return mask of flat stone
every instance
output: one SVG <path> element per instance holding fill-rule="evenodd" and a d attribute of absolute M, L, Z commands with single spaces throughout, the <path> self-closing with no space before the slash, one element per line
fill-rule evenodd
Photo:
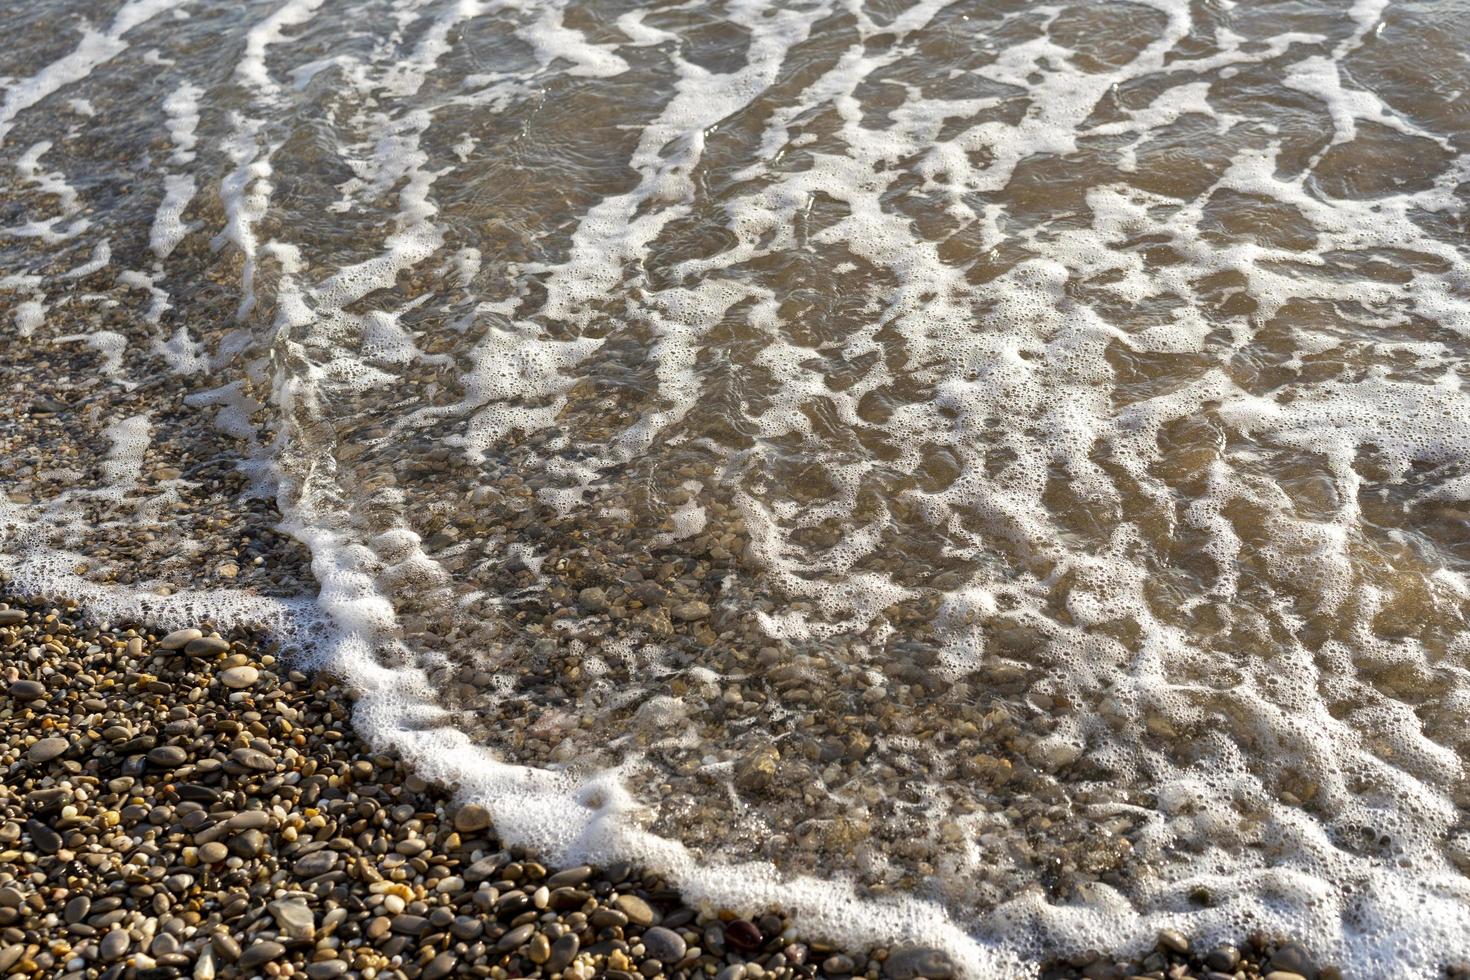
<path fill-rule="evenodd" d="M 614 901 L 615 908 L 627 916 L 628 921 L 636 925 L 645 927 L 653 925 L 657 919 L 657 915 L 649 904 L 637 895 L 625 894 L 617 897 Z"/>
<path fill-rule="evenodd" d="M 227 822 L 227 827 L 231 830 L 264 829 L 272 823 L 272 816 L 264 810 L 246 810 L 235 814 Z"/>
<path fill-rule="evenodd" d="M 916 980 L 916 978 L 928 978 L 928 980 L 944 980 L 954 975 L 954 967 L 945 954 L 939 950 L 925 947 L 911 947 L 891 951 L 889 957 L 884 963 L 884 974 L 892 980 Z"/>
<path fill-rule="evenodd" d="M 278 942 L 264 939 L 253 944 L 240 955 L 238 962 L 240 968 L 247 971 L 263 965 L 279 958 L 286 952 L 285 946 Z"/>
<path fill-rule="evenodd" d="M 195 628 L 185 628 L 170 632 L 158 640 L 156 646 L 163 650 L 173 650 L 182 648 L 191 642 L 202 637 L 203 633 Z"/>
<path fill-rule="evenodd" d="M 336 852 L 329 849 L 324 849 L 302 856 L 296 860 L 293 866 L 295 873 L 304 878 L 312 878 L 332 871 L 337 865 L 339 861 L 339 856 Z"/>
<path fill-rule="evenodd" d="M 580 941 L 577 935 L 568 932 L 551 944 L 550 956 L 544 965 L 544 972 L 548 974 L 559 972 L 565 970 L 576 956 L 580 948 Z"/>
<path fill-rule="evenodd" d="M 183 646 L 184 653 L 189 656 L 200 657 L 212 656 L 229 650 L 230 646 L 229 642 L 219 637 L 200 637 L 189 641 Z"/>
<path fill-rule="evenodd" d="M 304 901 L 293 899 L 284 899 L 269 903 L 268 909 L 275 920 L 280 934 L 294 940 L 307 941 L 314 940 L 316 932 L 315 918 L 311 910 Z"/>
<path fill-rule="evenodd" d="M 1303 947 L 1295 943 L 1286 943 L 1273 952 L 1266 966 L 1268 970 L 1299 974 L 1305 977 L 1315 976 L 1316 966 L 1312 958 Z"/>
<path fill-rule="evenodd" d="M 1173 953 L 1184 955 L 1190 951 L 1190 942 L 1182 933 L 1171 929 L 1165 929 L 1158 932 L 1157 943 L 1159 947 Z"/>
<path fill-rule="evenodd" d="M 230 850 L 243 858 L 254 858 L 260 856 L 266 850 L 266 840 L 264 836 L 259 830 L 251 829 L 242 832 L 234 836 L 229 843 Z"/>
<path fill-rule="evenodd" d="M 461 807 L 455 812 L 453 822 L 455 830 L 461 833 L 474 833 L 488 829 L 491 824 L 490 814 L 486 808 L 478 804 L 471 803 Z"/>
<path fill-rule="evenodd" d="M 593 869 L 589 866 L 583 865 L 559 871 L 549 877 L 545 883 L 548 888 L 554 890 L 561 887 L 574 887 L 587 881 L 593 875 Z"/>
<path fill-rule="evenodd" d="M 247 665 L 241 665 L 225 670 L 219 674 L 219 679 L 224 686 L 234 690 L 241 690 L 252 686 L 259 680 L 259 672 L 255 667 Z"/>
<path fill-rule="evenodd" d="M 450 975 L 458 965 L 458 957 L 449 950 L 438 954 L 424 967 L 420 977 L 424 980 L 439 980 Z"/>
<path fill-rule="evenodd" d="M 535 928 L 533 924 L 528 923 L 510 930 L 497 941 L 495 949 L 500 952 L 508 952 L 518 949 L 527 942 L 535 932 Z"/>
<path fill-rule="evenodd" d="M 200 846 L 198 850 L 198 857 L 207 864 L 216 864 L 225 860 L 228 856 L 228 849 L 225 844 L 217 841 L 212 841 Z"/>
<path fill-rule="evenodd" d="M 332 980 L 345 974 L 351 966 L 348 962 L 340 959 L 331 959 L 309 964 L 306 968 L 306 974 L 310 980 Z"/>
<path fill-rule="evenodd" d="M 43 764 L 51 761 L 66 752 L 70 746 L 68 740 L 62 737 L 52 737 L 44 738 L 33 744 L 27 751 L 27 758 L 34 763 Z"/>
<path fill-rule="evenodd" d="M 33 680 L 17 680 L 10 685 L 9 692 L 12 698 L 21 701 L 30 701 L 38 699 L 44 696 L 47 689 L 43 683 Z"/>
<path fill-rule="evenodd" d="M 131 938 L 127 932 L 119 927 L 109 931 L 103 938 L 99 945 L 99 955 L 105 961 L 111 962 L 122 958 L 127 952 L 131 944 Z"/>
<path fill-rule="evenodd" d="M 24 622 L 27 618 L 27 614 L 24 610 L 10 609 L 0 610 L 0 626 L 12 626 Z"/>
<path fill-rule="evenodd" d="M 265 772 L 275 770 L 275 762 L 263 752 L 252 748 L 242 747 L 232 750 L 231 757 L 234 761 L 250 769 Z"/>
<path fill-rule="evenodd" d="M 149 763 L 160 768 L 171 769 L 183 765 L 189 758 L 188 753 L 181 747 L 173 745 L 166 745 L 155 748 L 147 753 Z"/>
<path fill-rule="evenodd" d="M 410 914 L 400 914 L 393 917 L 391 924 L 392 931 L 399 934 L 416 936 L 421 935 L 427 927 L 428 923 L 426 917 Z"/>
<path fill-rule="evenodd" d="M 687 943 L 676 931 L 656 925 L 646 930 L 642 937 L 646 955 L 666 965 L 672 965 L 683 959 L 687 951 Z"/>
<path fill-rule="evenodd" d="M 706 603 L 697 599 L 676 604 L 671 611 L 671 615 L 676 619 L 686 622 L 692 622 L 708 618 L 711 612 L 710 606 Z"/>

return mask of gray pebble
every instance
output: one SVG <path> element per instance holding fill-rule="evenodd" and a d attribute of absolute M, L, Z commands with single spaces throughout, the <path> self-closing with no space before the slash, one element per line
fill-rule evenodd
<path fill-rule="evenodd" d="M 16 680 L 9 688 L 10 695 L 17 700 L 28 701 L 39 699 L 46 694 L 46 686 L 40 682 L 33 680 Z"/>
<path fill-rule="evenodd" d="M 954 972 L 953 966 L 945 954 L 937 949 L 921 947 L 911 947 L 893 950 L 884 964 L 884 974 L 892 980 L 916 980 L 916 978 L 929 978 L 929 980 L 943 980 L 952 976 Z"/>
<path fill-rule="evenodd" d="M 550 973 L 560 972 L 570 965 L 580 949 L 580 941 L 577 935 L 573 933 L 567 933 L 552 943 L 549 958 L 545 965 L 545 972 Z"/>
<path fill-rule="evenodd" d="M 45 763 L 51 761 L 66 752 L 69 747 L 67 739 L 60 737 L 54 737 L 43 738 L 31 746 L 27 753 L 28 759 L 35 763 Z"/>
<path fill-rule="evenodd" d="M 496 942 L 496 951 L 507 952 L 517 949 L 529 941 L 535 930 L 534 924 L 527 923 L 509 931 Z"/>
<path fill-rule="evenodd" d="M 99 945 L 99 955 L 105 961 L 111 962 L 122 958 L 127 952 L 131 944 L 131 938 L 125 930 L 118 928 L 109 931 L 103 938 Z"/>
<path fill-rule="evenodd" d="M 184 764 L 188 759 L 188 754 L 183 748 L 173 745 L 158 746 L 146 754 L 150 764 L 163 768 L 175 768 Z"/>
<path fill-rule="evenodd" d="M 660 926 L 655 926 L 645 931 L 642 938 L 646 953 L 650 957 L 666 965 L 672 965 L 683 959 L 687 950 L 687 943 L 677 932 Z"/>
<path fill-rule="evenodd" d="M 183 648 L 186 655 L 198 657 L 210 656 L 227 651 L 230 647 L 229 642 L 217 637 L 201 637 L 189 641 Z"/>
<path fill-rule="evenodd" d="M 262 940 L 254 943 L 239 956 L 238 964 L 241 969 L 247 971 L 263 965 L 280 957 L 286 952 L 285 946 L 278 942 L 270 940 Z"/>
<path fill-rule="evenodd" d="M 157 648 L 164 650 L 174 650 L 184 647 L 192 641 L 198 639 L 203 635 L 200 630 L 193 628 L 185 628 L 168 633 L 157 642 Z"/>

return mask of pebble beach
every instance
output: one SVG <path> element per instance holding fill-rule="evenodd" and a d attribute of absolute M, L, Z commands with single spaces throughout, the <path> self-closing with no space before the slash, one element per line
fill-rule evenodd
<path fill-rule="evenodd" d="M 263 638 L 188 628 L 158 636 L 141 629 L 91 623 L 76 609 L 7 599 L 0 607 L 0 649 L 4 654 L 0 760 L 0 973 L 13 976 L 147 980 L 282 977 L 436 980 L 447 977 L 648 978 L 949 978 L 955 971 L 940 951 L 921 948 L 837 949 L 803 933 L 778 907 L 754 917 L 686 905 L 662 881 L 629 866 L 548 868 L 520 849 L 502 849 L 484 807 L 457 804 L 451 788 L 427 785 L 390 756 L 376 754 L 351 733 L 352 692 L 335 678 L 302 674 L 276 658 Z M 1335 980 L 1341 973 L 1316 963 L 1300 946 L 1259 936 L 1200 950 L 1178 932 L 1166 932 L 1145 956 L 1117 958 L 1095 951 L 1047 966 L 1044 979 Z"/>

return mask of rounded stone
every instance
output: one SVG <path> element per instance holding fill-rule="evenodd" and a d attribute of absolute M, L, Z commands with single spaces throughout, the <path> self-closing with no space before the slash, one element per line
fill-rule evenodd
<path fill-rule="evenodd" d="M 636 925 L 645 927 L 650 926 L 656 921 L 656 914 L 650 905 L 643 899 L 635 895 L 626 894 L 617 896 L 613 903 L 616 909 L 626 915 L 628 921 Z"/>
<path fill-rule="evenodd" d="M 131 944 L 131 938 L 125 930 L 116 928 L 111 930 L 104 936 L 99 945 L 99 954 L 103 960 L 110 962 L 118 960 L 126 954 Z"/>
<path fill-rule="evenodd" d="M 269 940 L 256 942 L 243 952 L 238 961 L 240 969 L 248 971 L 277 959 L 285 953 L 285 946 L 278 942 Z"/>
<path fill-rule="evenodd" d="M 229 641 L 216 637 L 201 637 L 189 641 L 183 646 L 184 653 L 189 656 L 200 657 L 212 656 L 227 651 L 230 647 Z"/>
<path fill-rule="evenodd" d="M 218 841 L 212 841 L 199 846 L 198 855 L 201 861 L 210 864 L 220 863 L 228 857 L 228 849 L 226 845 Z"/>
<path fill-rule="evenodd" d="M 683 959 L 687 951 L 687 943 L 676 931 L 659 926 L 654 926 L 645 931 L 642 938 L 646 955 L 666 965 L 672 965 Z"/>
<path fill-rule="evenodd" d="M 192 641 L 201 638 L 203 635 L 201 631 L 195 628 L 185 628 L 170 632 L 157 641 L 157 648 L 165 650 L 174 650 L 184 647 Z"/>
<path fill-rule="evenodd" d="M 254 666 L 242 665 L 227 669 L 219 674 L 219 680 L 225 686 L 234 690 L 241 690 L 252 686 L 259 680 L 259 672 Z"/>
<path fill-rule="evenodd" d="M 474 833 L 488 829 L 491 824 L 490 814 L 486 808 L 478 804 L 471 803 L 461 807 L 455 812 L 453 822 L 455 830 L 461 833 Z"/>
<path fill-rule="evenodd" d="M 549 958 L 544 965 L 544 972 L 548 974 L 562 971 L 568 966 L 576 956 L 580 948 L 580 941 L 577 935 L 573 933 L 567 933 L 556 940 L 551 945 Z"/>
<path fill-rule="evenodd" d="M 954 969 L 952 964 L 941 950 L 923 947 L 912 947 L 892 951 L 884 964 L 884 974 L 891 980 L 917 980 L 922 977 L 928 980 L 944 980 L 954 975 Z"/>
<path fill-rule="evenodd" d="M 33 680 L 17 680 L 10 685 L 9 692 L 12 698 L 21 701 L 31 701 L 43 697 L 46 693 L 46 688 L 43 683 Z"/>
<path fill-rule="evenodd" d="M 53 736 L 38 741 L 31 746 L 27 752 L 28 759 L 35 763 L 45 763 L 51 761 L 66 752 L 69 747 L 69 742 L 65 738 Z"/>
<path fill-rule="evenodd" d="M 183 748 L 173 745 L 165 745 L 153 749 L 147 753 L 147 758 L 150 764 L 163 768 L 175 768 L 184 764 L 189 758 L 188 754 Z"/>

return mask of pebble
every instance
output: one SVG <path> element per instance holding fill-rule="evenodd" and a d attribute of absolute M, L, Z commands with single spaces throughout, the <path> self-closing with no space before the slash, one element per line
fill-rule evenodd
<path fill-rule="evenodd" d="M 333 850 L 321 850 L 303 856 L 297 859 L 292 867 L 295 873 L 305 878 L 312 878 L 329 872 L 335 868 L 339 861 L 339 855 Z"/>
<path fill-rule="evenodd" d="M 226 845 L 217 841 L 212 841 L 202 845 L 197 849 L 200 860 L 208 864 L 216 864 L 225 860 L 228 856 L 228 849 Z"/>
<path fill-rule="evenodd" d="M 46 693 L 46 688 L 44 684 L 38 681 L 25 679 L 13 682 L 8 689 L 12 698 L 21 701 L 31 701 L 43 697 Z"/>
<path fill-rule="evenodd" d="M 420 977 L 424 980 L 441 980 L 453 973 L 458 965 L 458 957 L 449 950 L 438 954 L 424 967 Z"/>
<path fill-rule="evenodd" d="M 495 947 L 497 951 L 505 952 L 517 949 L 529 941 L 535 930 L 534 925 L 528 923 L 512 929 L 498 940 Z"/>
<path fill-rule="evenodd" d="M 675 605 L 671 611 L 671 615 L 678 620 L 686 622 L 692 622 L 708 618 L 711 612 L 710 606 L 705 602 L 698 600 L 692 600 Z"/>
<path fill-rule="evenodd" d="M 277 923 L 280 934 L 294 940 L 311 941 L 315 939 L 316 927 L 314 915 L 304 901 L 296 900 L 280 900 L 269 904 L 268 909 Z"/>
<path fill-rule="evenodd" d="M 954 976 L 954 967 L 946 955 L 940 950 L 923 947 L 912 947 L 892 950 L 883 965 L 884 975 L 892 980 L 916 980 L 916 978 L 930 978 L 930 980 L 940 980 Z"/>
<path fill-rule="evenodd" d="M 27 615 L 25 611 L 17 609 L 0 610 L 0 627 L 17 625 L 26 621 Z"/>
<path fill-rule="evenodd" d="M 480 805 L 471 803 L 461 807 L 455 812 L 453 822 L 455 830 L 461 833 L 474 833 L 488 829 L 491 824 L 490 814 L 486 808 Z"/>
<path fill-rule="evenodd" d="M 822 964 L 823 971 L 829 974 L 840 975 L 852 974 L 854 967 L 854 962 L 850 957 L 843 954 L 835 954 L 826 958 Z"/>
<path fill-rule="evenodd" d="M 243 970 L 248 971 L 279 958 L 286 952 L 285 946 L 278 942 L 270 940 L 260 940 L 253 944 L 241 954 L 238 960 L 238 966 Z"/>
<path fill-rule="evenodd" d="M 1187 955 L 1190 949 L 1190 942 L 1185 936 L 1176 930 L 1164 929 L 1159 932 L 1157 939 L 1159 947 L 1180 955 Z"/>
<path fill-rule="evenodd" d="M 111 930 L 104 936 L 99 945 L 99 955 L 105 961 L 111 962 L 122 958 L 127 952 L 131 944 L 131 938 L 126 930 L 118 928 Z"/>
<path fill-rule="evenodd" d="M 207 657 L 230 650 L 230 643 L 222 638 L 214 637 L 200 637 L 187 642 L 183 648 L 186 655 L 197 657 Z"/>
<path fill-rule="evenodd" d="M 168 633 L 157 641 L 156 648 L 163 650 L 174 650 L 182 648 L 191 642 L 202 637 L 203 633 L 195 628 L 184 628 Z"/>
<path fill-rule="evenodd" d="M 1214 947 L 1205 957 L 1205 965 L 1212 970 L 1225 973 L 1233 973 L 1240 961 L 1240 952 L 1234 946 L 1226 945 Z"/>
<path fill-rule="evenodd" d="M 624 894 L 618 896 L 614 901 L 614 905 L 618 911 L 622 912 L 632 924 L 645 927 L 653 924 L 656 920 L 656 914 L 650 905 L 643 899 L 635 895 Z"/>
<path fill-rule="evenodd" d="M 332 980 L 345 974 L 350 968 L 350 964 L 342 959 L 331 959 L 311 963 L 306 968 L 306 974 L 310 980 Z"/>
<path fill-rule="evenodd" d="M 176 768 L 184 764 L 188 759 L 188 754 L 183 748 L 173 745 L 158 746 L 147 753 L 147 758 L 150 763 L 161 768 Z"/>
<path fill-rule="evenodd" d="M 677 932 L 660 926 L 656 926 L 646 930 L 642 937 L 646 953 L 650 957 L 666 965 L 672 965 L 683 959 L 687 950 L 687 943 Z"/>
<path fill-rule="evenodd" d="M 550 956 L 544 965 L 547 973 L 555 973 L 564 970 L 576 956 L 580 948 L 580 941 L 577 935 L 573 933 L 567 933 L 553 942 L 550 948 Z"/>
<path fill-rule="evenodd" d="M 53 736 L 41 739 L 32 745 L 27 752 L 27 758 L 34 763 L 43 764 L 53 760 L 67 751 L 70 743 L 65 738 Z"/>
<path fill-rule="evenodd" d="M 1294 943 L 1286 943 L 1274 951 L 1267 964 L 1267 970 L 1309 976 L 1315 974 L 1316 970 L 1313 960 L 1303 947 Z"/>
<path fill-rule="evenodd" d="M 590 866 L 582 865 L 553 873 L 545 882 L 546 886 L 553 890 L 563 887 L 573 887 L 583 884 L 592 876 L 593 870 Z"/>
<path fill-rule="evenodd" d="M 219 674 L 219 679 L 224 686 L 234 690 L 241 690 L 253 686 L 259 680 L 259 673 L 256 668 L 248 665 L 242 665 L 229 668 Z"/>

